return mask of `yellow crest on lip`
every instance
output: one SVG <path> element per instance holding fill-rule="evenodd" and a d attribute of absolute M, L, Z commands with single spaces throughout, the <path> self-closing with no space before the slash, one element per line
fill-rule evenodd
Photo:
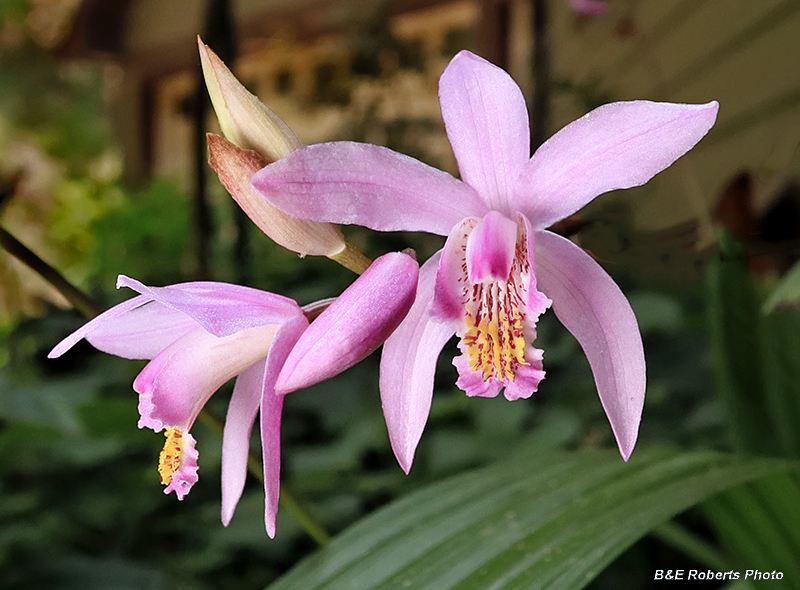
<path fill-rule="evenodd" d="M 166 440 L 159 457 L 159 464 L 158 469 L 162 485 L 170 485 L 174 476 L 180 468 L 183 456 L 183 431 L 177 427 L 171 427 L 165 431 Z"/>
<path fill-rule="evenodd" d="M 489 284 L 477 284 L 473 286 L 472 298 L 467 302 L 466 317 L 467 329 L 462 339 L 467 348 L 470 370 L 474 372 L 481 370 L 484 382 L 493 377 L 505 381 L 514 381 L 516 366 L 530 364 L 524 357 L 525 342 L 522 314 L 519 309 L 517 293 L 513 285 L 505 281 L 497 281 Z"/>

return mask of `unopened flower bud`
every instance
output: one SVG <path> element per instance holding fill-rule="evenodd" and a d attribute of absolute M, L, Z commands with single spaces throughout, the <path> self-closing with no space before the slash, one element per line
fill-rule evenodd
<path fill-rule="evenodd" d="M 267 159 L 269 163 L 282 158 L 302 145 L 294 133 L 281 118 L 242 85 L 214 52 L 198 38 L 198 43 L 204 77 L 213 106 L 225 137 L 239 147 L 255 151 Z"/>
<path fill-rule="evenodd" d="M 274 207 L 258 192 L 251 186 L 251 177 L 269 162 L 257 152 L 239 148 L 220 136 L 208 133 L 209 164 L 217 174 L 221 182 L 252 221 L 267 235 L 277 243 L 286 248 L 304 255 L 318 255 L 331 256 L 341 253 L 346 247 L 344 239 L 337 225 L 294 218 Z"/>

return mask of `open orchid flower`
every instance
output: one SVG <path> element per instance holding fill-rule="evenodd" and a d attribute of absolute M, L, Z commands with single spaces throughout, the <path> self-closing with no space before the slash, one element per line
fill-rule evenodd
<path fill-rule="evenodd" d="M 568 240 L 544 229 L 608 191 L 642 185 L 694 146 L 714 124 L 718 104 L 692 105 L 640 101 L 611 103 L 598 108 L 559 131 L 530 157 L 528 114 L 522 93 L 507 73 L 470 52 L 462 51 L 450 63 L 440 78 L 439 97 L 447 133 L 459 166 L 462 180 L 383 147 L 347 142 L 320 144 L 302 148 L 255 174 L 253 184 L 270 202 L 291 215 L 317 221 L 357 224 L 384 231 L 425 231 L 448 236 L 443 250 L 422 266 L 416 302 L 404 321 L 385 344 L 381 364 L 381 395 L 392 446 L 401 466 L 408 472 L 430 410 L 436 358 L 453 333 L 459 335 L 461 355 L 453 361 L 459 372 L 458 386 L 471 396 L 495 396 L 504 388 L 507 399 L 529 398 L 543 377 L 542 352 L 532 346 L 537 318 L 551 303 L 556 314 L 581 344 L 593 371 L 599 395 L 624 459 L 629 457 L 636 442 L 645 392 L 645 364 L 638 324 L 629 303 L 615 283 L 588 254 Z"/>
<path fill-rule="evenodd" d="M 190 429 L 206 402 L 221 385 L 238 374 L 230 402 L 223 435 L 222 470 L 222 521 L 227 526 L 244 489 L 252 428 L 259 410 L 264 473 L 266 530 L 274 538 L 280 483 L 280 429 L 283 397 L 275 393 L 275 383 L 294 346 L 314 352 L 304 369 L 293 364 L 293 371 L 306 387 L 345 370 L 373 352 L 398 325 L 414 302 L 419 267 L 412 257 L 401 252 L 381 256 L 335 302 L 309 305 L 309 316 L 326 307 L 310 325 L 304 309 L 290 298 L 250 288 L 215 282 L 182 283 L 166 287 L 149 287 L 122 275 L 117 282 L 141 294 L 114 307 L 67 337 L 51 351 L 49 358 L 59 357 L 83 338 L 104 352 L 131 359 L 151 359 L 132 384 L 139 397 L 140 428 L 165 429 L 166 442 L 160 457 L 158 469 L 167 494 L 173 490 L 181 500 L 198 480 L 198 455 Z"/>

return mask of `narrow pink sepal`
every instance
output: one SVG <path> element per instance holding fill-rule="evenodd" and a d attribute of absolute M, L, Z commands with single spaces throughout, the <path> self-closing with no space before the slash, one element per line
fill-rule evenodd
<path fill-rule="evenodd" d="M 644 352 L 637 321 L 627 299 L 608 274 L 585 252 L 567 239 L 547 231 L 540 231 L 536 233 L 537 274 L 540 289 L 552 300 L 553 308 L 558 318 L 575 337 L 583 348 L 593 372 L 599 396 L 614 433 L 622 457 L 627 461 L 635 445 L 645 397 L 646 379 Z"/>
<path fill-rule="evenodd" d="M 408 473 L 430 411 L 437 360 L 444 345 L 454 335 L 458 322 L 433 320 L 431 311 L 436 273 L 440 257 L 438 252 L 421 267 L 416 299 L 405 319 L 384 344 L 380 370 L 380 386 L 382 405 L 392 448 L 402 469 Z"/>
<path fill-rule="evenodd" d="M 200 327 L 197 322 L 182 312 L 167 307 L 157 302 L 152 301 L 133 309 L 113 321 L 99 326 L 86 335 L 86 340 L 99 350 L 118 356 L 131 359 L 152 359 L 168 346 L 188 333 Z"/>
<path fill-rule="evenodd" d="M 466 216 L 481 215 L 487 211 L 486 206 L 473 189 L 450 175 L 409 157 L 379 146 L 350 142 L 332 142 L 304 147 L 256 172 L 251 183 L 268 201 L 281 210 L 297 218 L 345 224 L 356 224 L 382 231 L 425 231 L 446 236 L 454 225 Z"/>
<path fill-rule="evenodd" d="M 228 526 L 232 518 L 245 486 L 252 428 L 258 413 L 264 388 L 266 365 L 266 359 L 257 363 L 240 374 L 236 381 L 229 405 L 224 427 L 222 447 L 221 476 L 221 519 L 224 526 Z"/>
<path fill-rule="evenodd" d="M 126 286 L 166 306 L 179 311 L 194 319 L 210 333 L 220 337 L 225 337 L 246 329 L 272 324 L 279 324 L 291 317 L 301 315 L 302 311 L 294 300 L 272 293 L 242 286 L 215 282 L 191 282 L 162 287 L 150 287 L 126 276 L 120 274 L 116 287 Z"/>
<path fill-rule="evenodd" d="M 130 312 L 148 303 L 151 300 L 147 297 L 139 295 L 115 306 L 96 317 L 65 338 L 54 347 L 48 355 L 48 358 L 58 358 L 70 349 L 82 339 L 93 332 L 102 329 L 119 321 L 124 316 Z M 108 352 L 102 348 L 99 349 Z"/>
<path fill-rule="evenodd" d="M 308 323 L 304 316 L 287 321 L 277 333 L 267 359 L 263 390 L 261 398 L 261 422 L 260 426 L 264 480 L 265 500 L 265 527 L 270 538 L 274 538 L 276 531 L 276 522 L 279 505 L 281 453 L 281 420 L 284 397 L 276 394 L 274 387 L 277 377 L 291 350 L 308 327 Z"/>
<path fill-rule="evenodd" d="M 192 487 L 199 479 L 198 472 L 199 467 L 198 462 L 199 454 L 195 447 L 196 442 L 192 435 L 188 432 L 184 432 L 181 438 L 182 450 L 180 468 L 173 474 L 171 482 L 164 488 L 164 493 L 167 494 L 174 491 L 178 499 L 181 500 L 188 494 Z"/>
<path fill-rule="evenodd" d="M 474 188 L 490 208 L 512 216 L 515 212 L 508 207 L 514 181 L 530 156 L 530 140 L 527 109 L 523 95 L 516 83 L 504 70 L 468 51 L 461 51 L 451 61 L 441 76 L 439 84 L 439 97 L 447 134 L 458 162 L 462 180 Z"/>
<path fill-rule="evenodd" d="M 400 252 L 386 254 L 380 257 L 312 322 L 289 355 L 277 381 L 276 390 L 282 394 L 308 387 L 331 377 L 354 365 L 376 350 L 397 327 L 409 311 L 414 301 L 419 273 L 419 265 L 411 256 Z"/>
<path fill-rule="evenodd" d="M 467 273 L 471 284 L 484 283 L 508 280 L 515 253 L 517 233 L 517 224 L 497 211 L 490 211 L 481 220 L 468 237 L 466 250 Z"/>
<path fill-rule="evenodd" d="M 603 192 L 642 185 L 691 149 L 713 127 L 718 109 L 718 102 L 696 105 L 633 101 L 606 104 L 564 127 L 541 146 L 522 170 L 516 182 L 512 206 L 529 218 L 535 229 L 542 229 L 574 213 Z"/>

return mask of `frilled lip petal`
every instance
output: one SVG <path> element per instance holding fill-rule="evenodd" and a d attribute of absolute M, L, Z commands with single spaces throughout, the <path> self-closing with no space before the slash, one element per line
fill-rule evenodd
<path fill-rule="evenodd" d="M 225 337 L 247 329 L 270 324 L 280 324 L 292 317 L 302 315 L 302 311 L 295 301 L 286 297 L 248 287 L 216 282 L 191 282 L 162 287 L 150 287 L 126 276 L 119 275 L 117 286 L 126 286 L 163 305 L 181 312 L 198 322 L 207 332 L 219 337 Z"/>
<path fill-rule="evenodd" d="M 134 389 L 139 395 L 140 427 L 148 427 L 157 431 L 165 427 L 177 426 L 185 431 L 189 429 L 202 408 L 213 393 L 224 383 L 266 356 L 278 325 L 271 324 L 241 331 L 226 337 L 217 337 L 199 328 L 177 340 L 158 355 L 144 368 L 134 381 Z"/>
<path fill-rule="evenodd" d="M 48 358 L 56 358 L 62 355 L 84 337 L 100 351 L 131 359 L 151 359 L 173 342 L 199 326 L 196 322 L 184 314 L 154 302 L 148 297 L 140 295 L 115 306 L 92 320 L 65 338 L 48 354 Z"/>
<path fill-rule="evenodd" d="M 356 224 L 382 231 L 425 231 L 446 236 L 454 225 L 467 216 L 484 214 L 488 209 L 473 189 L 446 173 L 386 148 L 353 142 L 332 142 L 303 147 L 256 173 L 252 181 L 254 187 L 271 203 L 293 217 L 344 224 Z"/>
<path fill-rule="evenodd" d="M 187 432 L 183 432 L 181 438 L 181 461 L 180 466 L 177 471 L 173 474 L 170 482 L 165 488 L 163 493 L 168 494 L 174 491 L 179 501 L 183 500 L 193 486 L 199 480 L 198 471 L 199 468 L 198 463 L 199 454 L 195 447 L 196 442 L 193 436 Z"/>
<path fill-rule="evenodd" d="M 603 269 L 585 252 L 567 239 L 547 231 L 538 231 L 536 235 L 537 275 L 539 288 L 552 300 L 552 306 L 558 318 L 580 343 L 587 357 L 594 375 L 599 396 L 614 433 L 620 451 L 625 461 L 629 458 L 635 445 L 644 402 L 646 379 L 643 345 L 635 316 L 624 294 Z"/>
<path fill-rule="evenodd" d="M 718 102 L 696 105 L 632 101 L 603 105 L 563 128 L 542 145 L 524 167 L 516 182 L 512 205 L 530 219 L 535 229 L 541 229 L 574 213 L 598 195 L 613 190 L 635 187 L 645 183 L 688 151 L 710 130 L 716 120 Z"/>
<path fill-rule="evenodd" d="M 439 97 L 447 134 L 458 163 L 462 179 L 479 193 L 491 208 L 511 216 L 515 211 L 509 210 L 508 201 L 513 182 L 528 159 L 531 151 L 527 108 L 522 93 L 517 85 L 505 71 L 468 51 L 461 51 L 451 61 L 441 76 L 439 84 Z"/>
<path fill-rule="evenodd" d="M 414 302 L 419 271 L 418 263 L 409 255 L 402 253 L 389 253 L 379 258 L 318 317 L 305 332 L 289 355 L 278 379 L 276 388 L 279 393 L 286 393 L 313 385 L 331 377 L 352 366 L 376 350 L 401 322 Z"/>
<path fill-rule="evenodd" d="M 431 311 L 433 317 L 442 320 L 459 321 L 463 320 L 465 298 L 469 288 L 465 271 L 466 265 L 466 252 L 469 235 L 480 222 L 479 218 L 471 217 L 463 220 L 452 229 L 441 252 L 434 288 L 435 293 Z"/>
<path fill-rule="evenodd" d="M 405 319 L 384 344 L 380 369 L 380 387 L 383 410 L 392 447 L 399 464 L 407 474 L 410 470 L 416 450 L 430 412 L 437 359 L 443 347 L 456 331 L 458 323 L 451 321 L 439 321 L 431 319 L 431 306 L 434 294 L 434 286 L 440 255 L 438 252 L 421 267 L 416 300 Z"/>

